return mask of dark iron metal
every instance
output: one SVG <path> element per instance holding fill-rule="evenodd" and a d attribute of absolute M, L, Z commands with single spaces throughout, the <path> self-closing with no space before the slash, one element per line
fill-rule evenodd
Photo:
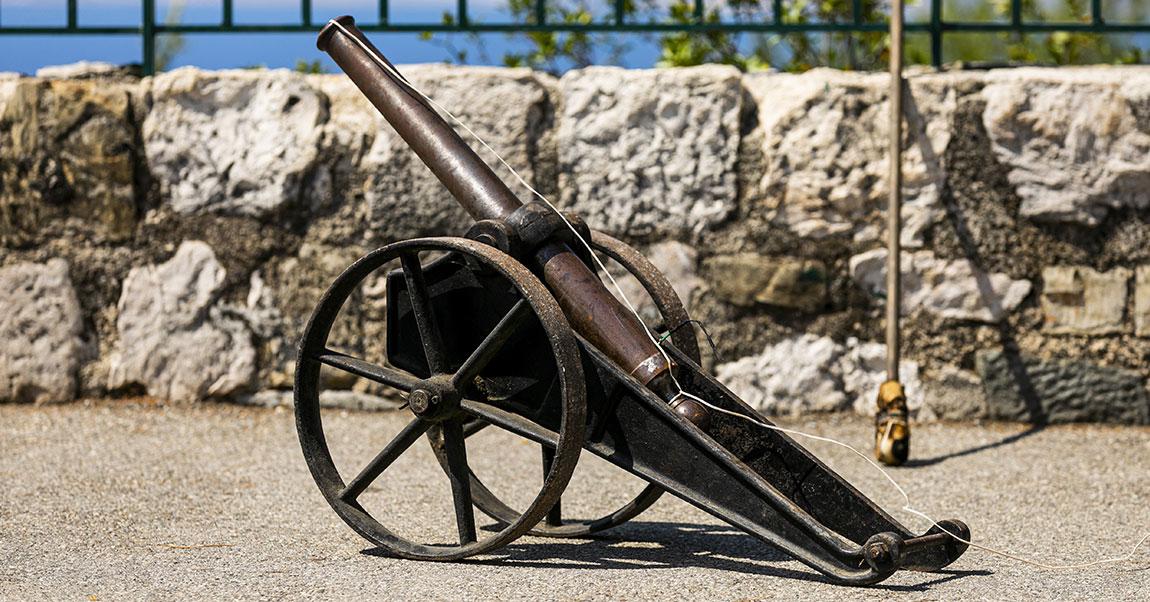
<path fill-rule="evenodd" d="M 589 238 L 592 248 L 597 252 L 615 261 L 637 280 L 651 298 L 661 318 L 663 328 L 672 332 L 670 336 L 672 343 L 697 364 L 700 360 L 699 344 L 692 329 L 677 327 L 690 321 L 686 309 L 669 281 L 644 255 L 622 242 L 599 231 L 590 231 Z M 533 528 L 529 533 L 537 536 L 567 538 L 584 537 L 623 524 L 646 510 L 660 498 L 664 491 L 656 485 L 648 484 L 632 499 L 612 512 L 596 518 L 575 520 L 564 518 L 560 499 L 548 514 L 546 520 Z M 496 496 L 477 476 L 473 475 L 471 487 L 476 507 L 492 518 L 504 524 L 514 521 L 520 514 Z M 554 459 L 555 450 L 544 445 L 541 453 L 545 475 Z M 442 453 L 437 456 L 446 468 L 446 457 Z M 477 422 L 473 429 L 476 433 L 482 428 Z"/>
<path fill-rule="evenodd" d="M 697 341 L 660 346 L 649 337 L 641 322 L 605 289 L 597 274 L 560 237 L 552 219 L 537 206 L 524 207 L 456 134 L 402 79 L 345 18 L 324 28 L 320 42 L 477 220 L 494 222 L 472 232 L 477 238 L 518 248 L 518 258 L 467 239 L 422 239 L 389 245 L 357 262 L 335 282 L 317 308 L 302 340 L 297 375 L 297 423 L 308 463 L 319 486 L 339 515 L 365 537 L 406 558 L 452 560 L 497 548 L 533 528 L 541 532 L 562 530 L 559 501 L 582 448 L 779 548 L 836 581 L 851 584 L 875 584 L 899 569 L 937 570 L 962 554 L 970 531 L 959 521 L 946 521 L 920 537 L 909 531 L 786 435 L 763 427 L 770 424 L 699 367 Z M 324 363 L 408 392 L 414 421 L 345 487 L 327 452 L 318 411 L 319 366 Z M 359 508 L 353 498 L 426 431 L 451 482 L 460 545 L 437 547 L 399 539 Z M 547 476 L 540 494 L 523 514 L 512 512 L 494 535 L 477 541 L 472 506 L 479 505 L 484 489 L 468 468 L 465 451 L 466 434 L 493 424 L 542 445 Z M 404 270 L 387 276 L 387 367 L 332 352 L 326 343 L 335 316 L 358 284 L 391 259 L 401 259 Z M 680 403 L 670 370 L 684 390 L 724 411 L 709 414 L 697 403 Z M 448 251 L 446 256 L 424 267 L 418 260 L 420 251 Z"/>
<path fill-rule="evenodd" d="M 349 267 L 326 292 L 309 321 L 300 344 L 295 387 L 296 425 L 307 463 L 321 491 L 338 515 L 362 536 L 398 556 L 422 560 L 453 560 L 500 548 L 538 524 L 559 499 L 577 462 L 585 430 L 585 386 L 576 339 L 560 308 L 539 280 L 517 261 L 495 249 L 465 238 L 410 239 L 372 252 Z M 477 539 L 463 425 L 463 419 L 500 417 L 497 427 L 509 422 L 516 433 L 526 418 L 511 418 L 477 390 L 476 374 L 502 374 L 511 363 L 502 353 L 526 332 L 533 335 L 535 363 L 521 368 L 547 374 L 549 443 L 557 452 L 538 495 L 523 513 L 483 539 Z M 357 503 L 358 496 L 425 433 L 445 451 L 460 544 L 453 546 L 423 544 L 400 537 Z M 406 393 L 414 421 L 346 483 L 332 459 L 324 433 L 319 397 L 323 364 Z M 391 365 L 376 364 L 329 349 L 329 335 L 346 302 L 367 278 L 399 258 L 403 271 L 388 275 L 389 314 L 404 316 L 389 319 L 389 334 L 402 333 L 404 343 L 414 345 L 408 352 L 389 355 Z M 449 252 L 428 267 L 418 261 L 422 252 Z"/>
<path fill-rule="evenodd" d="M 477 220 L 498 220 L 508 222 L 512 229 L 521 222 L 529 229 L 534 219 L 509 220 L 523 214 L 526 208 L 497 176 L 415 90 L 402 80 L 397 71 L 356 27 L 352 17 L 346 16 L 332 21 L 319 35 L 317 46 L 329 54 L 471 216 Z M 657 347 L 647 336 L 642 324 L 604 288 L 598 277 L 568 245 L 559 240 L 531 246 L 532 262 L 565 313 L 573 328 L 630 371 L 642 370 L 642 382 L 662 385 L 668 399 L 674 393 L 666 384 L 665 374 L 669 369 Z M 653 357 L 659 358 L 655 365 L 650 364 Z M 531 235 L 520 237 L 533 242 Z"/>

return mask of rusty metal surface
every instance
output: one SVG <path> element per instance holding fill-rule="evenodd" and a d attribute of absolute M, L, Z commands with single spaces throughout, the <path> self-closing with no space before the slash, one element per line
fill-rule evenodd
<path fill-rule="evenodd" d="M 667 279 L 647 258 L 630 246 L 601 232 L 595 231 L 590 233 L 590 242 L 593 249 L 618 263 L 635 278 L 652 299 L 666 328 L 672 332 L 671 339 L 674 345 L 695 362 L 700 360 L 699 346 L 693 330 L 678 327 L 688 322 L 689 316 L 682 302 Z M 613 511 L 592 519 L 572 519 L 571 515 L 577 515 L 578 511 L 562 505 L 562 499 L 549 513 L 546 520 L 532 529 L 529 533 L 537 536 L 566 538 L 587 536 L 622 524 L 636 517 L 656 502 L 663 493 L 662 488 L 649 484 L 633 498 Z M 506 523 L 514 520 L 520 515 L 489 489 L 478 476 L 473 476 L 472 485 L 476 506 L 491 517 Z M 554 460 L 554 450 L 543 444 L 541 456 L 545 471 Z M 533 477 L 530 470 L 525 478 Z M 445 462 L 445 458 L 440 454 L 441 462 Z"/>
<path fill-rule="evenodd" d="M 356 27 L 351 17 L 341 17 L 321 31 L 317 45 L 330 55 L 471 216 L 477 220 L 506 219 L 523 204 L 443 119 L 411 87 L 375 62 L 386 60 Z M 619 364 L 632 370 L 659 351 L 646 336 L 641 324 L 604 286 L 578 255 L 562 242 L 547 242 L 535 250 L 533 262 L 575 330 L 602 349 Z"/>

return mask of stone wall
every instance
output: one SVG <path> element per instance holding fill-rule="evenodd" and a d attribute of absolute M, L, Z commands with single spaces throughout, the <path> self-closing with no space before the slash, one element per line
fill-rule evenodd
<path fill-rule="evenodd" d="M 202 71 L 186 68 L 141 80 L 112 73 L 0 78 L 0 365 L 0 400 L 43 402 L 137 393 L 174 400 L 217 398 L 277 403 L 290 388 L 295 340 L 324 287 L 354 258 L 389 241 L 420 235 L 461 233 L 469 221 L 438 183 L 342 75 L 305 76 L 285 71 Z M 706 363 L 740 395 L 771 414 L 855 409 L 868 414 L 882 373 L 883 217 L 886 189 L 886 75 L 818 70 L 803 74 L 747 73 L 716 66 L 671 70 L 584 69 L 555 78 L 526 70 L 412 65 L 404 73 L 483 136 L 537 188 L 585 216 L 589 223 L 643 248 L 669 275 L 718 346 Z M 1150 423 L 1150 68 L 1096 68 L 917 73 L 909 77 L 905 145 L 905 361 L 902 371 L 918 418 Z M 355 330 L 342 335 L 364 347 L 379 344 L 381 300 L 366 296 Z M 350 390 L 349 403 L 376 404 L 367 391 Z"/>

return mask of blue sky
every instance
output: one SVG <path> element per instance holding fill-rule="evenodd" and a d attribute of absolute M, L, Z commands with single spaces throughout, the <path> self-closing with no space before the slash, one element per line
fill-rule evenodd
<path fill-rule="evenodd" d="M 299 60 L 320 60 L 330 72 L 338 68 L 314 47 L 314 34 L 251 33 L 247 34 L 186 34 L 184 48 L 170 67 L 193 65 L 209 68 L 245 67 L 249 66 L 292 67 Z M 140 39 L 138 35 L 52 36 L 18 36 L 0 35 L 0 71 L 34 72 L 38 67 L 88 60 L 128 63 L 140 62 Z M 421 41 L 416 34 L 372 33 L 373 40 L 396 63 L 438 62 L 448 59 L 451 54 L 442 44 L 450 39 L 455 46 L 470 49 L 469 62 L 476 64 L 501 64 L 504 53 L 523 49 L 524 43 L 502 34 L 481 35 L 485 55 L 478 55 L 473 44 L 460 35 L 438 35 L 435 42 Z M 0 0 L 0 25 L 59 26 L 66 22 L 66 0 Z M 138 26 L 141 20 L 140 0 L 79 0 L 79 24 L 84 25 L 111 25 Z M 294 24 L 299 22 L 299 0 L 233 0 L 236 23 Z M 457 0 L 390 0 L 392 23 L 437 23 L 445 11 L 454 12 Z M 314 22 L 319 23 L 337 15 L 352 14 L 361 22 L 374 22 L 378 0 L 312 0 Z M 649 67 L 659 59 L 659 48 L 648 36 L 621 33 L 616 37 L 627 44 L 618 64 L 630 67 Z M 194 24 L 219 24 L 221 17 L 221 0 L 186 0 L 182 22 Z M 471 19 L 489 22 L 510 22 L 505 7 L 508 0 L 469 0 Z M 1103 9 L 1109 21 L 1116 21 L 1146 0 L 1104 0 Z M 908 21 L 925 21 L 929 4 L 928 0 L 908 2 Z M 958 6 L 972 7 L 989 0 L 945 0 L 943 13 L 951 17 Z M 172 0 L 157 0 L 157 13 L 162 21 Z M 611 4 L 610 0 L 592 0 L 591 5 L 606 11 Z M 1143 48 L 1150 46 L 1150 36 L 1142 35 L 1134 37 Z M 647 0 L 657 7 L 667 7 L 673 0 Z M 1058 6 L 1066 0 L 1039 0 L 1040 4 Z M 707 0 L 708 7 L 723 0 Z"/>
<path fill-rule="evenodd" d="M 172 66 L 195 65 L 207 68 L 220 68 L 265 65 L 272 67 L 291 67 L 299 60 L 322 60 L 329 70 L 336 70 L 334 64 L 314 46 L 314 33 L 300 34 L 259 33 L 255 34 L 202 34 L 185 36 L 186 45 Z M 85 60 L 97 60 L 118 63 L 140 62 L 140 38 L 128 35 L 69 36 L 0 36 L 0 71 L 34 72 L 39 67 Z M 66 22 L 66 2 L 62 0 L 0 0 L 0 23 L 7 26 L 28 25 L 61 25 Z M 394 34 L 372 33 L 378 45 L 394 62 L 407 63 L 444 61 L 451 54 L 439 44 L 419 40 L 416 34 Z M 141 20 L 139 0 L 80 0 L 78 18 L 80 25 L 117 25 L 138 26 Z M 299 23 L 299 3 L 291 0 L 234 0 L 236 23 Z M 444 11 L 455 11 L 456 0 L 390 0 L 392 22 L 437 23 Z M 376 0 L 313 0 L 313 21 L 319 23 L 338 15 L 351 14 L 364 23 L 375 21 Z M 183 23 L 219 24 L 222 5 L 219 0 L 187 0 L 183 15 Z M 500 64 L 504 53 L 520 46 L 503 33 L 482 35 L 488 61 L 472 53 L 470 62 Z M 654 45 L 639 36 L 626 37 L 631 48 L 623 57 L 623 64 L 630 66 L 650 66 L 658 59 L 658 52 Z M 507 22 L 506 0 L 469 0 L 469 15 L 492 22 Z M 165 15 L 170 0 L 157 0 L 157 15 Z M 463 36 L 455 36 L 456 46 L 469 47 Z"/>

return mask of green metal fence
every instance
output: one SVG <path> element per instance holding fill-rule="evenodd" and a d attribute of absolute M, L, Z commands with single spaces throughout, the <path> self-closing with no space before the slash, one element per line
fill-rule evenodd
<path fill-rule="evenodd" d="M 628 18 L 627 0 L 613 0 L 613 14 L 604 20 L 587 23 L 548 22 L 548 0 L 534 0 L 534 12 L 530 23 L 474 21 L 470 18 L 468 0 L 456 0 L 455 12 L 450 22 L 416 23 L 391 23 L 389 0 L 378 0 L 375 22 L 371 22 L 362 17 L 356 23 L 365 31 L 392 32 L 518 32 L 541 31 L 566 32 L 701 32 L 712 31 L 793 33 L 816 32 L 854 33 L 886 31 L 887 22 L 866 22 L 861 18 L 863 0 L 853 0 L 851 17 L 845 21 L 792 23 L 785 21 L 784 0 L 771 0 L 772 18 L 757 22 L 709 22 L 705 17 L 708 6 L 707 0 L 693 0 L 693 23 L 643 22 Z M 85 26 L 78 22 L 78 0 L 66 0 L 66 23 L 49 26 L 8 26 L 3 23 L 2 0 L 0 0 L 0 35 L 74 34 L 79 35 L 138 35 L 142 41 L 142 65 L 145 75 L 155 71 L 155 43 L 157 35 L 177 33 L 201 34 L 206 33 L 311 32 L 320 30 L 324 23 L 314 21 L 311 0 L 298 0 L 300 18 L 297 22 L 278 24 L 252 24 L 236 23 L 234 17 L 234 0 L 222 0 L 219 24 L 165 24 L 156 20 L 156 0 L 141 0 L 141 26 Z M 943 19 L 943 0 L 924 0 L 929 2 L 927 22 L 907 22 L 906 32 L 929 34 L 931 63 L 937 67 L 943 64 L 943 37 L 952 32 L 1006 32 L 1025 33 L 1080 32 L 1102 34 L 1150 33 L 1150 23 L 1105 23 L 1102 0 L 1090 0 L 1090 13 L 1087 19 L 1074 22 L 1034 22 L 1023 19 L 1023 0 L 1010 0 L 1010 19 L 1002 22 L 956 22 Z"/>

